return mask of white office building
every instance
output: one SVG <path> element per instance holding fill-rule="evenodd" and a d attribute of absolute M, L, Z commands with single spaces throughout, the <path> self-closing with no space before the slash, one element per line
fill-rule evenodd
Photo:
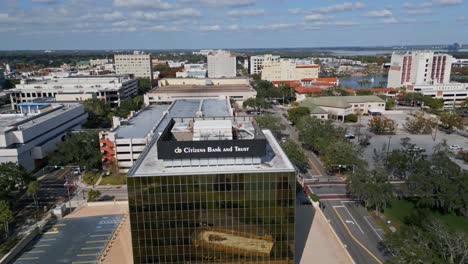
<path fill-rule="evenodd" d="M 115 68 L 116 74 L 130 74 L 137 78 L 146 78 L 153 79 L 152 71 L 152 67 L 151 54 L 142 53 L 142 52 L 135 51 L 133 54 L 115 54 L 114 57 Z"/>
<path fill-rule="evenodd" d="M 429 84 L 445 84 L 450 82 L 451 66 L 453 58 L 450 54 L 439 54 L 432 51 L 410 51 L 403 53 L 393 53 L 390 67 L 388 77 L 387 87 L 397 88 L 410 85 Z"/>
<path fill-rule="evenodd" d="M 280 56 L 276 56 L 269 54 L 265 54 L 267 55 L 251 56 L 250 59 L 250 73 L 251 75 L 256 74 L 260 74 L 262 71 L 264 61 L 265 62 L 279 62 L 280 58 Z"/>
<path fill-rule="evenodd" d="M 137 95 L 138 89 L 137 79 L 132 79 L 128 76 L 85 76 L 83 77 L 75 77 L 36 81 L 29 82 L 25 80 L 18 84 L 15 89 L 8 90 L 11 100 L 12 108 L 18 110 L 17 104 L 28 102 L 32 102 L 39 98 L 50 98 L 56 101 L 62 102 L 63 101 L 68 102 L 72 101 L 77 102 L 95 98 L 101 99 L 112 107 L 120 105 L 121 100 Z"/>
<path fill-rule="evenodd" d="M 31 110 L 29 114 L 6 114 L 0 115 L 0 162 L 4 163 L 9 162 L 17 163 L 22 166 L 28 171 L 32 171 L 45 164 L 44 160 L 46 156 L 55 150 L 57 144 L 62 141 L 63 136 L 71 129 L 79 129 L 84 122 L 86 122 L 88 115 L 85 111 L 83 106 L 79 104 L 74 104 L 66 106 L 62 105 L 28 104 L 23 104 L 22 107 L 27 108 Z"/>
<path fill-rule="evenodd" d="M 421 84 L 407 87 L 407 90 L 410 91 L 422 93 L 424 95 L 430 96 L 434 98 L 443 99 L 444 101 L 444 108 L 449 108 L 456 107 L 463 103 L 466 98 L 467 98 L 468 94 L 468 83 L 448 83 L 446 84 Z"/>
<path fill-rule="evenodd" d="M 320 66 L 315 64 L 299 64 L 296 60 L 292 59 L 281 59 L 278 61 L 265 61 L 263 64 L 263 68 L 261 74 L 262 80 L 275 81 L 293 80 L 314 79 L 318 78 L 320 69 Z"/>
<path fill-rule="evenodd" d="M 184 64 L 184 70 L 176 73 L 176 78 L 206 78 L 207 76 L 207 71 L 206 64 Z"/>
<path fill-rule="evenodd" d="M 219 51 L 212 52 L 207 56 L 208 68 L 208 78 L 227 78 L 236 77 L 237 73 L 236 66 L 236 56 L 228 51 L 217 50 Z"/>

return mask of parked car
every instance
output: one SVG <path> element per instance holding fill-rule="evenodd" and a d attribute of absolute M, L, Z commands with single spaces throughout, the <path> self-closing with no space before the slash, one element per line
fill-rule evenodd
<path fill-rule="evenodd" d="M 347 133 L 346 135 L 345 133 L 345 138 L 350 139 L 354 139 L 355 137 L 355 135 L 351 133 Z"/>
<path fill-rule="evenodd" d="M 458 145 L 452 145 L 448 148 L 451 150 L 461 150 L 461 147 Z"/>

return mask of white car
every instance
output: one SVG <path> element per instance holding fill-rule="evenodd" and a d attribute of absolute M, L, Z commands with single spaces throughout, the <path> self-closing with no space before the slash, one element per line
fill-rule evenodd
<path fill-rule="evenodd" d="M 355 135 L 351 133 L 347 133 L 346 135 L 345 133 L 345 138 L 350 139 L 354 139 L 355 137 Z"/>
<path fill-rule="evenodd" d="M 451 150 L 459 150 L 462 148 L 458 145 L 452 145 L 448 148 Z"/>

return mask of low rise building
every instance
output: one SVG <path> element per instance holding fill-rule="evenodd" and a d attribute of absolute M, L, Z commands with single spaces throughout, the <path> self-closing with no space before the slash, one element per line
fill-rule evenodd
<path fill-rule="evenodd" d="M 161 132 L 162 127 L 171 119 L 182 120 L 187 123 L 191 123 L 195 120 L 212 120 L 230 118 L 234 117 L 229 100 L 223 99 L 183 99 L 175 100 L 171 105 L 151 105 L 142 110 L 128 120 L 123 120 L 118 118 L 114 118 L 113 130 L 100 132 L 100 145 L 102 156 L 103 168 L 108 169 L 115 167 L 121 172 L 126 173 L 133 166 L 145 148 L 151 141 L 154 136 Z M 182 131 L 179 135 L 183 135 Z"/>
<path fill-rule="evenodd" d="M 407 92 L 418 92 L 424 95 L 430 96 L 434 98 L 443 99 L 445 108 L 451 108 L 456 107 L 462 104 L 468 96 L 468 83 L 448 83 L 446 84 L 441 84 L 431 85 L 425 84 L 415 85 L 411 85 L 407 87 Z"/>
<path fill-rule="evenodd" d="M 115 68 L 116 74 L 129 74 L 135 77 L 140 78 L 146 78 L 153 79 L 152 63 L 151 58 L 151 54 L 136 51 L 132 54 L 115 54 L 114 57 Z"/>
<path fill-rule="evenodd" d="M 206 78 L 207 76 L 207 71 L 206 64 L 184 64 L 184 70 L 176 73 L 176 77 L 179 78 Z"/>
<path fill-rule="evenodd" d="M 55 150 L 57 144 L 63 140 L 63 136 L 69 131 L 73 129 L 79 129 L 84 122 L 86 122 L 88 115 L 82 105 L 78 104 L 63 105 L 27 103 L 19 104 L 22 110 L 22 114 L 4 114 L 0 115 L 0 162 L 15 162 L 22 166 L 28 171 L 32 171 L 45 164 L 44 160 L 46 156 Z"/>
<path fill-rule="evenodd" d="M 197 78 L 169 78 L 159 80 L 158 87 L 146 94 L 145 93 L 144 99 L 145 105 L 158 104 L 164 104 L 171 103 L 177 99 L 214 98 L 212 99 L 228 98 L 240 105 L 246 100 L 250 98 L 255 98 L 257 93 L 250 85 L 248 79 L 240 78 L 199 79 Z"/>
<path fill-rule="evenodd" d="M 308 95 L 313 94 L 319 94 L 325 91 L 327 89 L 339 85 L 339 79 L 335 77 L 331 77 L 329 78 L 306 78 L 299 81 L 293 80 L 289 80 L 273 81 L 272 83 L 277 86 L 284 84 L 289 85 L 295 90 L 296 96 L 296 101 L 301 101 L 307 98 Z"/>
<path fill-rule="evenodd" d="M 384 112 L 386 103 L 382 98 L 373 95 L 371 96 L 338 96 L 316 97 L 308 97 L 300 103 L 301 106 L 308 107 L 311 111 L 312 115 L 321 115 L 326 112 L 328 116 L 321 119 L 332 119 L 340 121 L 344 121 L 344 117 L 350 114 L 367 114 L 370 112 Z"/>
<path fill-rule="evenodd" d="M 18 110 L 17 104 L 28 102 L 32 102 L 36 99 L 46 97 L 53 98 L 57 101 L 83 101 L 87 99 L 97 98 L 102 100 L 113 107 L 120 105 L 121 100 L 135 96 L 138 91 L 138 85 L 137 80 L 132 79 L 128 76 L 87 76 L 83 77 L 78 77 L 62 78 L 47 80 L 29 82 L 24 80 L 13 89 L 7 91 L 10 95 L 13 110 Z"/>
<path fill-rule="evenodd" d="M 233 53 L 226 51 L 220 50 L 209 53 L 207 57 L 208 71 L 208 78 L 229 78 L 236 77 L 237 73 L 236 61 L 236 57 Z"/>
<path fill-rule="evenodd" d="M 299 64 L 293 59 L 282 59 L 278 61 L 273 61 L 263 62 L 263 66 L 261 76 L 262 80 L 274 81 L 283 80 L 294 80 L 311 79 L 318 78 L 320 66 L 315 64 Z"/>

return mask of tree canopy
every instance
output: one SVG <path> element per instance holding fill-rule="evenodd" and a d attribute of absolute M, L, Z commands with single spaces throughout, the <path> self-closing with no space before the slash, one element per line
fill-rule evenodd
<path fill-rule="evenodd" d="M 278 117 L 274 116 L 270 114 L 264 114 L 266 115 L 261 115 L 255 116 L 255 120 L 259 126 L 261 128 L 268 129 L 275 135 L 280 135 L 282 130 L 286 128 L 285 127 L 281 122 Z"/>
<path fill-rule="evenodd" d="M 287 141 L 281 144 L 283 149 L 290 160 L 299 170 L 303 172 L 306 171 L 309 165 L 305 152 L 302 149 L 295 141 L 291 140 L 287 140 Z"/>
<path fill-rule="evenodd" d="M 15 163 L 10 162 L 6 163 L 0 163 L 0 199 L 5 200 L 7 199 L 9 194 L 14 191 L 23 190 L 27 189 L 28 183 L 32 180 L 32 176 L 22 167 Z"/>
<path fill-rule="evenodd" d="M 99 144 L 99 138 L 98 133 L 93 131 L 88 132 L 74 133 L 70 135 L 66 136 L 65 141 L 59 144 L 56 151 L 52 154 L 50 160 L 49 159 L 50 164 L 55 165 L 63 166 L 67 165 L 86 166 L 87 169 L 97 168 L 101 168 L 101 156 Z"/>
<path fill-rule="evenodd" d="M 388 181 L 388 177 L 386 173 L 383 169 L 378 169 L 370 171 L 360 169 L 353 174 L 349 175 L 347 179 L 347 188 L 350 193 L 358 199 L 364 201 L 366 207 L 379 211 L 385 208 L 389 203 L 393 195 L 392 189 L 392 185 Z"/>
<path fill-rule="evenodd" d="M 310 109 L 307 107 L 294 107 L 288 110 L 288 117 L 291 122 L 295 124 L 298 123 L 298 122 L 302 117 L 310 115 Z"/>

